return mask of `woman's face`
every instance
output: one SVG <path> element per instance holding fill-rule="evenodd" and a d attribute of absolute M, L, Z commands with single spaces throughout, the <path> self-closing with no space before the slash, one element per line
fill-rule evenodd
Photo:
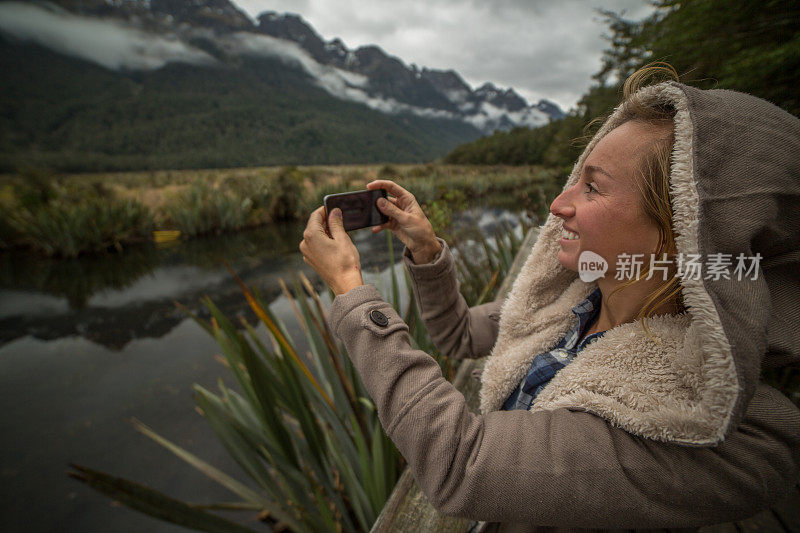
<path fill-rule="evenodd" d="M 643 152 L 658 132 L 643 123 L 633 121 L 624 123 L 610 132 L 599 141 L 586 159 L 577 183 L 560 194 L 553 202 L 550 209 L 553 214 L 563 220 L 563 227 L 574 235 L 562 234 L 558 258 L 560 263 L 569 270 L 578 272 L 578 259 L 583 251 L 595 252 L 606 260 L 608 267 L 605 278 L 614 277 L 619 254 L 645 254 L 642 258 L 642 268 L 650 263 L 650 253 L 655 253 L 658 243 L 658 229 L 655 223 L 643 213 L 640 204 L 640 194 L 634 182 L 636 166 Z M 577 239 L 566 238 L 577 235 Z"/>

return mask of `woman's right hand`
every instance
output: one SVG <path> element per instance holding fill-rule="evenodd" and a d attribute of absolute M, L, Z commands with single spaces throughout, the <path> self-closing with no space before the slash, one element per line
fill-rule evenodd
<path fill-rule="evenodd" d="M 378 201 L 378 209 L 391 219 L 386 223 L 371 228 L 372 233 L 377 233 L 384 229 L 388 229 L 407 246 L 411 253 L 416 264 L 430 263 L 441 248 L 431 224 L 413 195 L 402 187 L 390 180 L 375 180 L 366 185 L 367 190 L 384 189 L 393 196 L 388 197 L 386 202 Z"/>

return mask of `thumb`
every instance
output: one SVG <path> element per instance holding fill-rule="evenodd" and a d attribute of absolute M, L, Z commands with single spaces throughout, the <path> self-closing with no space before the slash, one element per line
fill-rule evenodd
<path fill-rule="evenodd" d="M 329 216 L 328 221 L 328 226 L 332 237 L 336 240 L 339 235 L 348 235 L 344 229 L 341 209 L 337 207 L 338 208 L 333 209 Z"/>

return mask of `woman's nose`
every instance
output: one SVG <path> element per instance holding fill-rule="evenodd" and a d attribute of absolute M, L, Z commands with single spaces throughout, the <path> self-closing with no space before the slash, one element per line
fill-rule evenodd
<path fill-rule="evenodd" d="M 564 191 L 555 198 L 550 207 L 550 211 L 553 215 L 563 219 L 571 217 L 575 215 L 575 209 L 569 197 L 568 193 L 571 189 Z"/>

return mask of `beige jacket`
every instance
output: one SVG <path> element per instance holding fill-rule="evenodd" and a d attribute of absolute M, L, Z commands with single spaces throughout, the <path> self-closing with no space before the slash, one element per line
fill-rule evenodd
<path fill-rule="evenodd" d="M 797 193 L 800 173 L 800 127 L 796 119 L 761 100 L 728 91 L 701 91 L 669 82 L 647 90 L 646 96 L 676 106 L 676 135 L 671 186 L 680 253 L 761 253 L 761 279 L 751 281 L 681 279 L 688 313 L 651 319 L 649 329 L 658 341 L 649 338 L 638 323 L 618 325 L 581 352 L 575 360 L 556 375 L 536 399 L 530 411 L 497 411 L 539 353 L 553 347 L 576 320 L 570 309 L 595 288 L 559 265 L 556 255 L 561 220 L 549 217 L 507 300 L 469 308 L 460 294 L 452 254 L 446 245 L 432 264 L 414 266 L 407 249 L 404 256 L 424 322 L 438 349 L 455 358 L 490 355 L 482 376 L 481 415 L 470 413 L 461 394 L 443 377 L 435 360 L 410 346 L 408 327 L 371 284 L 359 287 L 335 298 L 328 316 L 376 405 L 382 425 L 406 459 L 421 489 L 441 513 L 500 523 L 506 531 L 533 531 L 538 526 L 594 528 L 685 528 L 743 519 L 785 497 L 797 480 L 800 460 L 800 411 L 782 394 L 759 381 L 761 368 L 800 361 L 796 325 L 800 279 Z M 624 119 L 618 112 L 607 121 L 576 165 L 576 171 L 599 138 Z M 574 170 L 565 187 L 578 180 Z"/>

